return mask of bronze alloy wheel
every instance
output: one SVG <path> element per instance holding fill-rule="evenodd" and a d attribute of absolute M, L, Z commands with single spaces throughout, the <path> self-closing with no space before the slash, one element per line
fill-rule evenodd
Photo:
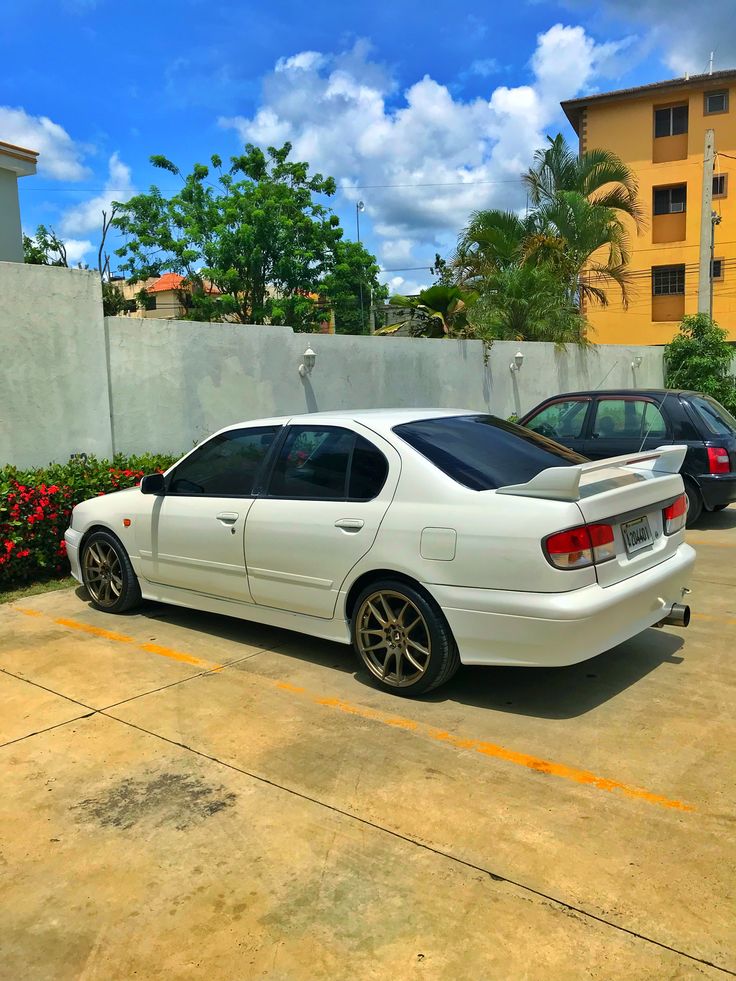
<path fill-rule="evenodd" d="M 355 643 L 363 661 L 372 674 L 383 683 L 391 687 L 402 688 L 414 685 L 424 676 L 430 664 L 432 653 L 432 644 L 428 626 L 421 611 L 410 599 L 396 591 L 383 589 L 372 593 L 364 599 L 358 611 L 355 624 Z"/>
<path fill-rule="evenodd" d="M 120 559 L 114 547 L 108 542 L 99 538 L 89 543 L 84 552 L 83 563 L 83 573 L 85 585 L 93 601 L 101 608 L 113 607 L 120 599 L 123 588 L 123 572 Z"/>

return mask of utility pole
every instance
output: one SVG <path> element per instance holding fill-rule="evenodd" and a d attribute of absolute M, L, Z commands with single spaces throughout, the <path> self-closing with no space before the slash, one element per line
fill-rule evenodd
<path fill-rule="evenodd" d="M 708 129 L 705 134 L 703 168 L 699 260 L 698 303 L 698 313 L 708 314 L 711 306 L 712 250 L 713 231 L 712 210 L 712 196 L 714 161 L 714 129 Z"/>
<path fill-rule="evenodd" d="M 715 226 L 721 223 L 721 217 L 716 211 L 711 211 L 711 231 L 710 254 L 710 285 L 709 308 L 709 317 L 713 320 L 713 290 L 714 250 Z"/>
<path fill-rule="evenodd" d="M 361 200 L 356 203 L 356 207 L 357 242 L 360 244 L 360 214 L 365 208 L 364 202 Z M 361 333 L 363 332 L 364 326 L 364 309 L 362 283 L 362 276 L 359 282 L 360 308 L 360 313 Z"/>

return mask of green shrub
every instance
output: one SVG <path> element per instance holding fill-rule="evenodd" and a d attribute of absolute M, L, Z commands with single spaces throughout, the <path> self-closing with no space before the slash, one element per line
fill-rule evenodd
<path fill-rule="evenodd" d="M 732 412 L 736 412 L 736 380 L 732 375 L 736 349 L 726 341 L 727 333 L 705 314 L 685 317 L 680 325 L 679 333 L 665 348 L 664 354 L 668 388 L 687 389 L 704 393 L 717 400 Z"/>
<path fill-rule="evenodd" d="M 46 467 L 23 470 L 10 466 L 0 467 L 0 591 L 38 580 L 69 575 L 64 538 L 72 508 L 81 501 L 138 484 L 145 473 L 165 470 L 177 460 L 178 456 L 149 454 L 128 456 L 118 454 L 111 460 L 99 460 L 94 457 L 76 457 L 64 464 L 52 463 Z"/>

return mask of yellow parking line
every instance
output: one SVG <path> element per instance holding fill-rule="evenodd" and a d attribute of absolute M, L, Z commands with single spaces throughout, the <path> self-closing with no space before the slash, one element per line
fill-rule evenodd
<path fill-rule="evenodd" d="M 288 682 L 248 672 L 247 677 L 253 681 L 305 699 L 322 707 L 416 734 L 453 748 L 508 762 L 536 772 L 548 775 L 666 808 L 693 812 L 692 805 L 569 765 L 541 758 L 486 741 L 459 736 L 418 721 L 356 704 L 334 697 L 327 697 Z M 222 670 L 222 665 L 214 665 L 188 654 L 152 643 L 139 643 L 135 638 L 99 627 L 66 618 L 54 618 L 53 622 L 61 626 L 119 643 L 129 644 L 145 651 L 186 663 L 216 671 Z M 42 612 L 23 607 L 12 607 L 28 616 L 45 617 Z"/>
<path fill-rule="evenodd" d="M 152 653 L 182 663 L 215 671 L 220 671 L 223 666 L 165 646 L 152 643 L 142 643 L 130 636 L 71 619 L 65 618 L 49 618 L 44 612 L 24 607 L 12 607 L 27 616 L 51 619 L 53 623 L 61 626 L 97 637 L 108 640 L 131 645 L 148 653 Z"/>
<path fill-rule="evenodd" d="M 450 745 L 456 748 L 499 759 L 542 773 L 610 792 L 619 792 L 625 796 L 668 808 L 686 811 L 694 810 L 693 806 L 619 781 L 597 775 L 592 772 L 513 750 L 500 745 L 476 739 L 461 737 L 414 720 L 387 714 L 380 711 L 357 705 L 335 698 L 326 698 L 283 683 L 276 683 L 279 688 L 303 694 L 315 703 L 349 714 L 376 721 L 389 726 L 411 731 L 435 741 Z"/>

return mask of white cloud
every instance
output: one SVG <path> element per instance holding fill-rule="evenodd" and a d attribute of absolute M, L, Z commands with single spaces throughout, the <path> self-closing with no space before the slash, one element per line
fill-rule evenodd
<path fill-rule="evenodd" d="M 468 74 L 476 75 L 482 77 L 487 77 L 497 73 L 502 69 L 496 58 L 486 58 L 484 59 L 477 59 L 472 62 L 468 70 Z"/>
<path fill-rule="evenodd" d="M 324 57 L 321 53 L 313 51 L 305 51 L 288 58 L 280 58 L 275 65 L 275 72 L 285 72 L 295 70 L 312 70 L 320 68 L 324 63 Z"/>
<path fill-rule="evenodd" d="M 0 140 L 39 152 L 38 171 L 50 178 L 68 181 L 79 181 L 89 176 L 90 170 L 81 162 L 82 148 L 75 143 L 63 127 L 44 116 L 32 116 L 20 108 L 0 106 Z"/>
<path fill-rule="evenodd" d="M 67 259 L 69 266 L 74 266 L 83 261 L 88 265 L 93 258 L 96 265 L 97 257 L 90 254 L 95 250 L 92 242 L 88 240 L 65 239 L 64 243 L 67 255 Z"/>
<path fill-rule="evenodd" d="M 732 68 L 736 62 L 736 23 L 733 0 L 711 0 L 706 9 L 699 1 L 691 0 L 605 0 L 604 9 L 616 18 L 628 23 L 637 22 L 651 28 L 648 43 L 654 44 L 664 51 L 664 60 L 676 77 L 689 73 L 703 73 L 707 71 L 710 51 L 715 51 L 715 68 Z M 572 0 L 572 6 L 580 6 L 582 0 Z"/>
<path fill-rule="evenodd" d="M 262 104 L 254 116 L 220 119 L 221 125 L 234 128 L 244 142 L 280 145 L 287 139 L 293 143 L 293 157 L 339 180 L 342 204 L 362 199 L 379 241 L 379 257 L 386 268 L 421 265 L 439 249 L 445 252 L 473 210 L 492 206 L 518 208 L 524 200 L 518 176 L 530 163 L 534 150 L 543 144 L 545 129 L 559 126 L 559 102 L 590 88 L 596 75 L 624 42 L 598 45 L 581 28 L 557 25 L 540 35 L 530 64 L 533 77 L 529 85 L 495 88 L 486 98 L 462 99 L 427 75 L 396 97 L 396 83 L 384 66 L 373 61 L 365 41 L 338 56 L 309 51 L 281 60 L 264 80 Z"/>
<path fill-rule="evenodd" d="M 113 153 L 109 160 L 109 173 L 103 192 L 75 206 L 64 213 L 61 219 L 61 229 L 64 235 L 84 234 L 101 229 L 103 209 L 109 214 L 112 201 L 127 201 L 135 191 L 132 186 L 130 168 L 120 160 L 117 153 Z"/>

